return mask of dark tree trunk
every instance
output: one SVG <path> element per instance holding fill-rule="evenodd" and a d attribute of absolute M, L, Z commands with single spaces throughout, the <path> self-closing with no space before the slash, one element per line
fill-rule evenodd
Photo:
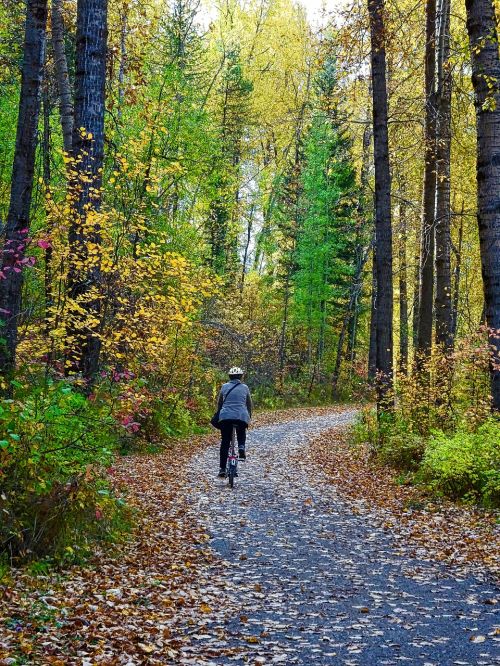
<path fill-rule="evenodd" d="M 72 148 L 73 120 L 74 118 L 72 94 L 68 70 L 64 39 L 64 23 L 62 9 L 62 0 L 52 0 L 51 13 L 52 43 L 54 54 L 54 67 L 59 97 L 59 107 L 62 129 L 64 150 L 70 155 Z"/>
<path fill-rule="evenodd" d="M 458 328 L 458 315 L 460 291 L 461 269 L 462 246 L 463 238 L 463 206 L 462 208 L 462 213 L 460 217 L 460 223 L 458 235 L 458 241 L 457 246 L 453 248 L 455 256 L 455 263 L 453 289 L 452 310 L 452 327 L 451 334 L 452 342 L 453 346 Z"/>
<path fill-rule="evenodd" d="M 286 339 L 288 323 L 288 314 L 290 295 L 290 278 L 287 274 L 284 287 L 284 305 L 279 342 L 278 359 L 279 357 L 279 367 L 280 383 L 282 387 L 284 382 L 284 378 L 286 362 Z"/>
<path fill-rule="evenodd" d="M 100 209 L 101 199 L 102 171 L 104 152 L 105 76 L 107 40 L 107 0 L 78 0 L 77 17 L 75 99 L 75 117 L 73 137 L 73 152 L 76 176 L 72 184 L 73 216 L 69 233 L 70 260 L 68 278 L 68 291 L 71 299 L 79 303 L 85 312 L 80 318 L 75 317 L 70 335 L 75 345 L 71 356 L 72 370 L 80 373 L 90 382 L 97 372 L 101 347 L 98 331 L 101 313 L 100 300 L 98 294 L 101 281 L 100 254 L 101 237 L 98 213 Z"/>
<path fill-rule="evenodd" d="M 46 73 L 43 89 L 43 134 L 42 147 L 43 179 L 45 192 L 50 194 L 51 172 L 51 165 L 50 161 L 51 145 L 50 117 L 51 113 L 49 81 Z M 53 305 L 52 274 L 52 245 L 49 239 L 48 245 L 45 249 L 44 255 L 44 279 L 45 301 L 45 331 L 48 336 L 50 329 L 51 309 Z M 47 231 L 50 238 L 50 216 L 49 208 L 48 206 L 46 211 L 47 219 Z"/>
<path fill-rule="evenodd" d="M 125 98 L 125 75 L 127 60 L 127 51 L 126 47 L 128 27 L 128 5 L 124 4 L 123 7 L 123 12 L 121 16 L 120 45 L 120 57 L 118 77 L 118 106 L 117 117 L 119 122 L 122 122 L 124 100 Z"/>
<path fill-rule="evenodd" d="M 400 327 L 399 350 L 399 369 L 402 374 L 407 374 L 408 368 L 408 308 L 407 285 L 407 262 L 406 255 L 407 233 L 407 225 L 405 204 L 402 200 L 400 206 L 400 234 L 398 251 L 399 263 L 399 311 Z"/>
<path fill-rule="evenodd" d="M 492 350 L 491 376 L 492 382 L 492 398 L 494 410 L 500 411 L 500 62 L 494 0 L 466 0 L 467 24 L 470 45 L 472 66 L 472 82 L 474 87 L 477 125 L 477 174 L 478 196 L 478 220 L 485 303 L 486 322 L 490 330 L 489 339 Z"/>
<path fill-rule="evenodd" d="M 29 0 L 27 6 L 21 88 L 10 196 L 10 202 L 5 231 L 0 276 L 0 317 L 4 324 L 0 335 L 4 340 L 0 346 L 0 372 L 8 374 L 14 371 L 18 332 L 18 322 L 21 306 L 22 280 L 22 270 L 30 221 L 29 218 L 33 184 L 38 124 L 45 57 L 47 12 L 47 0 Z"/>
<path fill-rule="evenodd" d="M 393 358 L 393 290 L 392 257 L 391 194 L 391 184 L 388 141 L 388 104 L 386 78 L 386 66 L 384 12 L 384 0 L 368 0 L 368 9 L 370 17 L 371 41 L 371 63 L 373 94 L 373 125 L 375 180 L 375 212 L 377 291 L 376 361 L 378 378 L 378 406 L 383 408 L 392 406 Z"/>
<path fill-rule="evenodd" d="M 338 389 L 338 383 L 340 376 L 342 357 L 342 352 L 346 335 L 348 331 L 349 320 L 351 313 L 347 312 L 343 319 L 342 325 L 337 344 L 336 358 L 332 375 L 332 400 L 338 400 L 339 396 Z"/>
<path fill-rule="evenodd" d="M 425 126 L 424 135 L 425 149 L 424 153 L 425 157 L 423 192 L 423 207 L 421 237 L 420 268 L 420 283 L 418 329 L 417 342 L 417 366 L 430 354 L 432 345 L 434 261 L 434 235 L 436 184 L 436 119 L 435 96 L 435 75 L 436 59 L 435 54 L 436 0 L 426 0 L 426 35 L 425 58 Z"/>
<path fill-rule="evenodd" d="M 449 351 L 452 346 L 451 259 L 451 215 L 450 192 L 451 117 L 451 89 L 452 81 L 450 65 L 450 0 L 440 0 L 439 12 L 437 82 L 437 124 L 436 169 L 437 174 L 436 193 L 435 249 L 436 255 L 435 334 L 436 343 Z"/>
<path fill-rule="evenodd" d="M 419 322 L 420 306 L 419 302 L 420 292 L 420 276 L 421 278 L 420 267 L 421 260 L 420 256 L 421 248 L 421 243 L 417 242 L 415 243 L 414 266 L 414 278 L 413 283 L 414 285 L 412 307 L 413 311 L 412 318 L 412 339 L 414 356 L 413 360 L 415 363 L 415 356 L 417 352 L 418 344 L 418 336 Z M 418 239 L 421 231 L 417 228 L 416 237 Z"/>
<path fill-rule="evenodd" d="M 359 301 L 363 285 L 363 272 L 371 250 L 373 243 L 371 243 L 366 247 L 362 247 L 361 243 L 357 247 L 357 255 L 356 270 L 350 288 L 350 294 L 347 312 L 347 334 L 347 348 L 345 356 L 346 360 L 350 363 L 350 375 L 353 371 L 353 366 L 356 355 L 356 343 Z M 338 381 L 339 373 L 334 371 L 333 375 L 332 384 L 333 388 L 332 393 L 336 395 L 336 382 Z M 337 356 L 336 363 L 340 372 L 340 366 L 339 359 Z M 325 320 L 324 325 L 327 325 Z"/>
<path fill-rule="evenodd" d="M 376 343 L 377 337 L 377 280 L 376 257 L 376 239 L 374 243 L 372 261 L 372 275 L 371 298 L 370 329 L 368 364 L 368 379 L 374 381 L 376 376 L 377 360 L 377 347 Z"/>

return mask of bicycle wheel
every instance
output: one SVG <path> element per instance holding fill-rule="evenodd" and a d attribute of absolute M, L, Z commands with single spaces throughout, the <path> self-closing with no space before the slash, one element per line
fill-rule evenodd
<path fill-rule="evenodd" d="M 232 464 L 229 468 L 228 473 L 228 479 L 229 487 L 232 488 L 234 487 L 235 470 L 233 465 Z"/>

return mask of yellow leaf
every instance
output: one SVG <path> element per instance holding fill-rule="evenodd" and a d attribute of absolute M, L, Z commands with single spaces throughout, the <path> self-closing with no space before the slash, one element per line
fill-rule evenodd
<path fill-rule="evenodd" d="M 142 651 L 148 654 L 150 654 L 154 652 L 156 647 L 150 644 L 139 643 L 138 645 Z"/>

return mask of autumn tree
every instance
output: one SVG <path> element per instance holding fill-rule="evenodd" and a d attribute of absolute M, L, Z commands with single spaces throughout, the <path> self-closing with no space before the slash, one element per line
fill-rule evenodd
<path fill-rule="evenodd" d="M 236 222 L 240 197 L 239 178 L 243 147 L 243 135 L 249 112 L 248 100 L 252 90 L 252 84 L 245 76 L 238 47 L 232 45 L 223 54 L 223 66 L 217 93 L 218 134 L 219 152 L 217 163 L 213 165 L 210 179 L 214 192 L 207 223 L 208 238 L 211 250 L 210 262 L 218 274 L 223 274 L 229 269 L 234 269 L 238 245 L 238 228 Z"/>
<path fill-rule="evenodd" d="M 73 371 L 81 372 L 85 380 L 92 380 L 97 372 L 101 345 L 99 334 L 101 311 L 101 299 L 99 291 L 101 280 L 101 220 L 100 216 L 104 142 L 105 86 L 107 35 L 107 0 L 79 0 L 77 10 L 76 56 L 74 123 L 72 146 L 73 158 L 71 192 L 72 218 L 68 238 L 69 244 L 68 294 L 73 304 L 73 317 L 69 325 L 71 347 L 69 364 Z"/>
<path fill-rule="evenodd" d="M 3 333 L 0 348 L 0 371 L 5 375 L 11 374 L 15 367 L 19 320 L 21 309 L 21 298 L 23 279 L 22 269 L 30 260 L 25 256 L 30 224 L 30 213 L 34 174 L 43 72 L 46 44 L 47 0 L 31 0 L 27 3 L 23 57 L 22 76 L 15 149 L 10 192 L 10 204 L 5 228 L 0 277 L 0 314 L 3 319 Z"/>

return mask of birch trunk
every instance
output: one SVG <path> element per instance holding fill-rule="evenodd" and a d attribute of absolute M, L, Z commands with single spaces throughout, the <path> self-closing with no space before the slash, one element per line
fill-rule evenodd
<path fill-rule="evenodd" d="M 62 129 L 64 150 L 69 154 L 72 152 L 72 141 L 74 113 L 71 86 L 69 77 L 67 60 L 64 39 L 64 22 L 62 8 L 62 0 L 52 0 L 51 11 L 52 45 L 54 53 L 54 68 L 59 97 L 59 109 Z"/>

